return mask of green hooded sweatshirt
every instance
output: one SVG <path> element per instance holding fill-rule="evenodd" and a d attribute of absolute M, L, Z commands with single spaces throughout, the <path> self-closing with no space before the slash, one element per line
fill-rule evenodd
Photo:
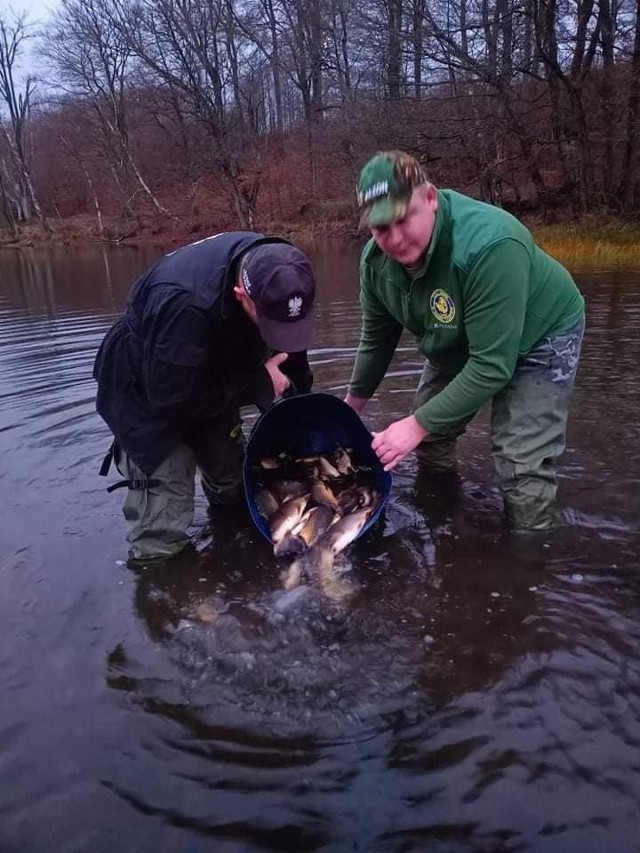
<path fill-rule="evenodd" d="M 383 253 L 372 238 L 363 250 L 360 266 L 361 300 L 363 314 L 361 336 L 349 388 L 351 395 L 371 398 L 386 372 L 404 327 L 416 336 L 420 352 L 450 380 L 446 388 L 415 411 L 416 420 L 429 432 L 446 434 L 464 419 L 470 417 L 499 392 L 513 377 L 519 355 L 526 354 L 538 341 L 568 331 L 584 317 L 584 300 L 568 271 L 538 247 L 527 228 L 507 212 L 450 190 L 440 190 L 433 234 L 421 268 L 413 274 Z"/>

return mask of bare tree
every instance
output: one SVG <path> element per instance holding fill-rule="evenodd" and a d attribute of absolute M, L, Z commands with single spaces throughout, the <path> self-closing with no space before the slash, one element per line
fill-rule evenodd
<path fill-rule="evenodd" d="M 16 208 L 15 199 L 12 195 L 8 187 L 9 173 L 4 157 L 0 157 L 0 194 L 2 202 L 2 213 L 8 224 L 11 234 L 14 239 L 18 237 L 19 233 L 19 228 L 17 223 L 15 214 Z"/>
<path fill-rule="evenodd" d="M 47 231 L 49 227 L 38 200 L 32 180 L 25 144 L 25 137 L 31 101 L 34 90 L 34 81 L 32 77 L 27 77 L 23 87 L 19 87 L 16 81 L 16 68 L 18 59 L 25 42 L 30 36 L 26 15 L 15 15 L 10 19 L 0 17 L 0 98 L 7 110 L 9 116 L 8 123 L 0 121 L 0 130 L 7 144 L 14 170 L 14 193 L 15 219 L 26 222 L 34 211 Z M 5 195 L 9 192 L 6 185 L 11 176 L 6 171 L 3 181 Z"/>
<path fill-rule="evenodd" d="M 390 99 L 397 100 L 401 97 L 403 77 L 402 70 L 402 30 L 404 7 L 404 0 L 383 0 L 386 12 L 387 37 L 387 48 L 385 76 L 387 92 Z"/>
<path fill-rule="evenodd" d="M 271 128 L 281 133 L 284 127 L 283 96 L 283 83 L 284 69 L 281 57 L 282 30 L 284 14 L 281 6 L 273 0 L 255 0 L 255 2 L 245 4 L 239 9 L 234 7 L 234 15 L 239 26 L 250 41 L 264 57 L 270 69 L 274 104 L 275 121 L 270 123 Z M 269 100 L 271 93 L 265 88 L 265 101 Z"/>
<path fill-rule="evenodd" d="M 327 68 L 333 70 L 334 82 L 342 103 L 351 100 L 353 96 L 355 80 L 353 71 L 355 47 L 351 40 L 352 31 L 353 4 L 346 0 L 331 0 L 329 16 L 328 33 L 329 42 Z"/>
<path fill-rule="evenodd" d="M 48 131 L 59 139 L 68 157 L 83 177 L 90 195 L 95 213 L 99 236 L 104 239 L 106 235 L 98 184 L 98 175 L 94 165 L 95 159 L 95 153 L 87 143 L 86 136 L 87 127 L 82 104 L 68 104 L 60 103 L 58 113 L 51 112 L 48 123 Z"/>
<path fill-rule="evenodd" d="M 480 6 L 465 6 L 463 2 L 452 10 L 448 3 L 445 12 L 435 2 L 425 2 L 424 12 L 430 36 L 429 57 L 432 63 L 444 65 L 455 96 L 454 109 L 464 126 L 463 133 L 473 134 L 474 143 L 464 139 L 463 145 L 467 150 L 473 145 L 471 156 L 477 164 L 481 193 L 486 200 L 496 204 L 502 204 L 502 163 L 505 158 L 506 134 L 512 136 L 521 153 L 539 199 L 546 196 L 545 184 L 537 164 L 532 140 L 521 114 L 522 110 L 514 82 L 520 70 L 514 66 L 512 57 L 516 41 L 510 9 L 500 0 L 493 5 L 487 0 L 481 0 Z"/>
<path fill-rule="evenodd" d="M 591 145 L 583 96 L 584 83 L 593 63 L 597 44 L 598 28 L 588 31 L 593 7 L 593 0 L 580 0 L 576 3 L 577 35 L 574 52 L 569 65 L 563 58 L 558 36 L 561 31 L 561 14 L 557 0 L 534 0 L 537 47 L 541 60 L 552 106 L 553 130 L 566 189 L 577 194 L 579 209 L 584 212 L 589 208 L 589 197 L 594 188 L 594 178 Z"/>
<path fill-rule="evenodd" d="M 630 63 L 630 76 L 629 91 L 627 107 L 624 150 L 618 187 L 618 195 L 628 208 L 640 206 L 640 173 L 638 152 L 640 135 L 640 0 L 635 0 L 635 18 L 633 50 Z"/>
<path fill-rule="evenodd" d="M 281 131 L 283 127 L 282 88 L 281 78 L 282 72 L 280 60 L 280 52 L 278 30 L 278 24 L 273 0 L 261 0 L 261 5 L 264 11 L 270 37 L 270 43 L 271 47 L 269 57 L 272 74 L 276 117 L 276 130 Z"/>
<path fill-rule="evenodd" d="M 283 33 L 283 50 L 289 62 L 291 80 L 300 93 L 307 134 L 309 169 L 311 178 L 312 194 L 316 192 L 317 175 L 314 145 L 315 135 L 315 128 L 320 119 L 323 108 L 323 82 L 325 41 L 327 34 L 327 20 L 324 0 L 281 0 L 286 26 Z"/>
<path fill-rule="evenodd" d="M 601 196 L 604 203 L 610 206 L 615 203 L 614 171 L 615 173 L 614 142 L 613 76 L 614 68 L 616 0 L 599 0 L 599 31 L 602 54 L 602 69 L 597 88 L 600 96 L 600 114 L 603 133 L 602 183 Z"/>
<path fill-rule="evenodd" d="M 447 180 L 496 204 L 524 204 L 545 209 L 569 203 L 576 212 L 608 207 L 632 211 L 640 206 L 638 147 L 640 135 L 640 26 L 637 0 L 374 0 L 368 5 L 356 0 L 64 0 L 45 49 L 56 58 L 60 82 L 72 102 L 82 108 L 88 139 L 56 135 L 88 207 L 88 173 L 101 208 L 109 204 L 111 186 L 121 186 L 124 199 L 147 193 L 151 184 L 190 193 L 194 213 L 207 195 L 196 191 L 211 173 L 227 193 L 228 207 L 241 227 L 253 226 L 263 175 L 269 175 L 268 199 L 272 215 L 281 217 L 309 191 L 319 199 L 334 192 L 343 176 L 350 185 L 362 160 L 378 147 L 406 147 L 424 157 Z M 308 168 L 294 188 L 281 178 L 300 139 L 306 146 Z M 4 198 L 16 197 L 14 156 L 1 132 Z M 325 188 L 321 169 L 330 161 L 333 179 Z M 96 138 L 103 144 L 105 166 L 95 154 Z"/>
<path fill-rule="evenodd" d="M 414 93 L 416 98 L 422 98 L 423 72 L 424 31 L 425 25 L 424 14 L 425 0 L 411 0 L 411 20 L 412 40 L 413 62 L 413 79 Z"/>
<path fill-rule="evenodd" d="M 255 215 L 255 186 L 244 192 L 242 154 L 252 154 L 243 148 L 237 126 L 239 104 L 235 102 L 229 81 L 232 77 L 229 62 L 228 6 L 226 0 L 148 0 L 113 0 L 115 12 L 112 19 L 116 23 L 120 37 L 153 75 L 158 85 L 171 85 L 182 94 L 185 104 L 206 129 L 211 141 L 211 157 L 225 181 L 232 206 L 240 227 L 251 227 Z"/>
<path fill-rule="evenodd" d="M 167 213 L 143 176 L 131 152 L 127 119 L 127 76 L 131 62 L 131 49 L 113 23 L 113 6 L 109 0 L 63 0 L 47 29 L 41 47 L 41 53 L 52 62 L 58 73 L 60 87 L 77 97 L 88 100 L 96 115 L 110 155 L 115 176 L 124 196 L 126 206 L 131 210 L 131 199 L 140 190 L 158 212 Z"/>

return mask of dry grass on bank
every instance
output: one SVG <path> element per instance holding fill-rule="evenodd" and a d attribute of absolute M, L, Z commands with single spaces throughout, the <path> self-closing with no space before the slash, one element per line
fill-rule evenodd
<path fill-rule="evenodd" d="M 567 266 L 584 265 L 640 265 L 640 225 L 631 225 L 613 221 L 594 225 L 583 223 L 541 226 L 531 228 L 537 241 L 542 248 Z"/>
<path fill-rule="evenodd" d="M 205 221 L 195 222 L 169 220 L 161 221 L 151 216 L 141 218 L 135 223 L 107 223 L 105 239 L 100 237 L 93 219 L 88 216 L 77 216 L 63 222 L 52 222 L 52 233 L 47 234 L 38 223 L 22 226 L 19 239 L 13 238 L 8 230 L 0 230 L 0 246 L 21 247 L 44 245 L 78 245 L 94 242 L 98 244 L 123 245 L 155 244 L 168 246 L 186 244 L 218 230 L 213 223 Z M 570 267 L 581 266 L 625 265 L 640 266 L 640 224 L 630 224 L 612 220 L 530 226 L 538 243 L 553 256 Z M 344 210 L 314 210 L 294 221 L 265 221 L 256 223 L 256 230 L 285 236 L 305 242 L 336 237 L 365 237 L 357 231 L 357 221 Z"/>

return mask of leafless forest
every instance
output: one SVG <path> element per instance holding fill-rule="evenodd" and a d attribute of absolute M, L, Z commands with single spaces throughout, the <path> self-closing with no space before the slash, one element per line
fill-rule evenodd
<path fill-rule="evenodd" d="M 403 148 L 421 157 L 436 184 L 450 186 L 521 213 L 577 218 L 592 213 L 637 217 L 640 211 L 640 0 L 332 0 L 65 0 L 45 24 L 11 12 L 0 17 L 0 220 L 15 234 L 28 222 L 40 220 L 45 229 L 78 216 L 99 236 L 144 221 L 190 233 L 208 229 L 355 220 L 354 185 L 360 166 L 379 148 Z"/>

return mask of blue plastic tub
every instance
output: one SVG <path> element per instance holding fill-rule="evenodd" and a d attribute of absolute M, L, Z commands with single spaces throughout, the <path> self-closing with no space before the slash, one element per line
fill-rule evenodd
<path fill-rule="evenodd" d="M 309 393 L 285 398 L 274 405 L 262 415 L 254 427 L 247 444 L 243 473 L 245 495 L 253 522 L 264 537 L 271 541 L 267 522 L 256 507 L 255 494 L 259 487 L 256 478 L 256 467 L 261 459 L 275 456 L 283 452 L 295 458 L 328 453 L 339 447 L 352 448 L 357 464 L 371 466 L 377 481 L 377 488 L 381 496 L 380 502 L 374 513 L 360 532 L 358 539 L 378 520 L 388 499 L 392 483 L 392 475 L 384 470 L 371 446 L 372 436 L 354 410 L 338 397 L 325 393 Z"/>

